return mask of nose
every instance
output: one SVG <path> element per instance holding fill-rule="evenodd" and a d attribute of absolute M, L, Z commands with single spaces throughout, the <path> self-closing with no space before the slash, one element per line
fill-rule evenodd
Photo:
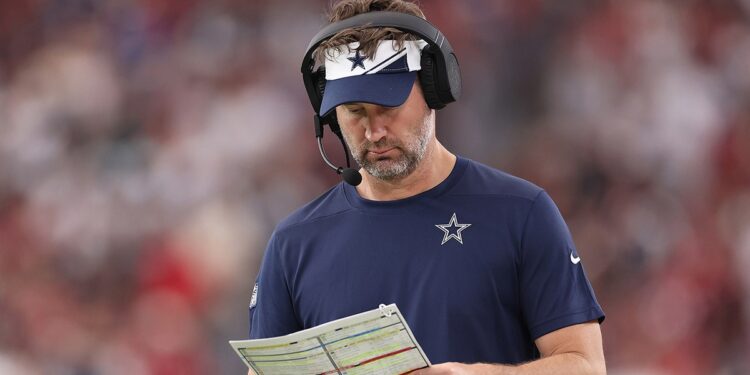
<path fill-rule="evenodd" d="M 367 113 L 367 120 L 365 126 L 365 136 L 369 141 L 374 143 L 384 138 L 387 134 L 387 119 L 384 115 L 380 108 L 368 108 Z"/>
<path fill-rule="evenodd" d="M 381 122 L 377 121 L 371 121 L 366 128 L 365 137 L 370 141 L 374 143 L 385 137 L 386 133 L 385 125 L 384 127 Z"/>

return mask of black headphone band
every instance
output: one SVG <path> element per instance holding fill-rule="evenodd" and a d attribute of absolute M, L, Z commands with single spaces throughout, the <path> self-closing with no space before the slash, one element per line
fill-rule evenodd
<path fill-rule="evenodd" d="M 418 36 L 427 42 L 443 50 L 445 54 L 452 53 L 453 50 L 450 44 L 440 31 L 427 21 L 419 17 L 404 13 L 385 11 L 375 11 L 357 15 L 328 25 L 319 31 L 312 39 L 308 45 L 307 50 L 308 56 L 322 42 L 343 30 L 356 27 L 391 27 Z"/>

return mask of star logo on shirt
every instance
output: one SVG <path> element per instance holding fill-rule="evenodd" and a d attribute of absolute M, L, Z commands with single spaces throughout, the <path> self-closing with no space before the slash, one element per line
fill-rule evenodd
<path fill-rule="evenodd" d="M 439 224 L 435 226 L 444 232 L 444 236 L 441 245 L 445 244 L 447 242 L 453 238 L 461 244 L 463 244 L 461 232 L 471 226 L 473 224 L 459 224 L 457 218 L 456 213 L 453 213 L 451 220 L 446 224 Z"/>
<path fill-rule="evenodd" d="M 347 59 L 353 63 L 351 70 L 352 71 L 359 66 L 363 69 L 365 69 L 364 62 L 364 57 L 360 55 L 359 50 L 355 50 L 355 56 L 353 57 L 348 57 Z"/>

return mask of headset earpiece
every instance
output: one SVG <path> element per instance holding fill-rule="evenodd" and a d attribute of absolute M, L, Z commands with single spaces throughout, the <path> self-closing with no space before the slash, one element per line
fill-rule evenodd
<path fill-rule="evenodd" d="M 439 59 L 437 58 L 432 61 L 436 64 L 433 70 L 435 77 L 435 92 L 441 103 L 446 104 L 457 100 L 461 93 L 461 87 L 460 72 L 458 68 L 458 61 L 452 52 L 448 54 L 442 54 Z"/>
<path fill-rule="evenodd" d="M 315 79 L 316 80 L 315 84 L 317 89 L 319 102 L 320 100 L 321 102 L 325 91 L 326 82 L 325 75 L 325 70 L 322 66 L 317 73 Z"/>
<path fill-rule="evenodd" d="M 442 109 L 446 104 L 440 97 L 438 94 L 435 60 L 435 56 L 430 50 L 430 45 L 423 48 L 420 61 L 421 68 L 418 74 L 419 80 L 425 100 L 429 108 L 434 109 Z"/>
<path fill-rule="evenodd" d="M 316 73 L 315 79 L 315 83 L 317 90 L 318 98 L 319 102 L 322 101 L 323 96 L 325 92 L 326 83 L 325 74 L 325 70 L 322 66 Z M 337 118 L 336 114 L 335 109 L 322 119 L 324 124 L 328 124 L 333 132 L 338 136 L 341 137 L 340 129 Z"/>

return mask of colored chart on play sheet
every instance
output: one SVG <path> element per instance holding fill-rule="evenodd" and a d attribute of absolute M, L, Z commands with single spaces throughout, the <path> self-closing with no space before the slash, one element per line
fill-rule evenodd
<path fill-rule="evenodd" d="M 395 305 L 382 306 L 378 309 L 355 315 L 286 336 L 267 339 L 236 341 L 230 341 L 231 345 L 247 365 L 260 375 L 303 374 L 380 374 L 384 375 L 401 374 L 429 366 L 429 362 L 405 321 Z"/>

